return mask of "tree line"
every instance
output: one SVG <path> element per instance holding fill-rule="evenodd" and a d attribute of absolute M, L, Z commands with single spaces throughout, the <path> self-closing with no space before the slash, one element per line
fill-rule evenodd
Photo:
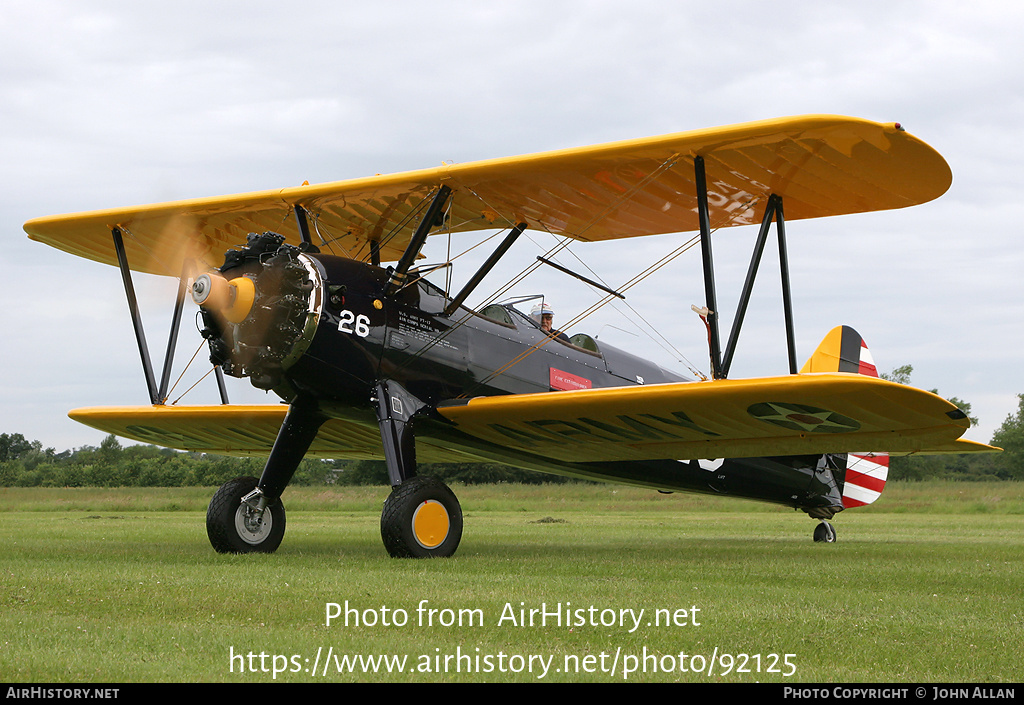
<path fill-rule="evenodd" d="M 263 457 L 243 458 L 184 452 L 144 445 L 122 445 L 114 435 L 107 436 L 98 447 L 87 446 L 59 453 L 17 433 L 0 435 L 0 487 L 151 487 L 218 486 L 233 478 L 244 475 L 260 477 L 264 462 Z M 1009 415 L 993 435 L 990 444 L 1005 449 L 1002 453 L 924 456 L 895 456 L 890 459 L 889 480 L 920 480 L 934 478 L 973 481 L 1002 480 L 1024 480 L 1024 394 L 1019 394 L 1017 411 Z M 295 485 L 387 485 L 388 480 L 385 462 L 305 459 L 300 465 L 292 481 Z M 420 472 L 450 482 L 473 484 L 505 482 L 531 484 L 572 481 L 559 476 L 529 471 L 493 463 L 459 463 L 455 464 L 420 464 Z M 908 383 L 913 368 L 908 364 L 881 377 L 900 383 Z M 949 399 L 971 419 L 971 404 L 954 397 Z"/>
<path fill-rule="evenodd" d="M 988 442 L 990 446 L 1002 447 L 1003 453 L 981 453 L 949 455 L 895 456 L 890 458 L 889 480 L 921 480 L 931 478 L 962 480 L 1024 480 L 1024 394 L 1018 394 L 1018 409 L 1007 417 Z M 913 369 L 912 365 L 904 365 L 880 376 L 884 379 L 902 384 L 909 384 Z M 971 404 L 956 397 L 948 397 L 948 400 L 962 410 L 974 426 L 978 424 L 978 419 L 971 414 Z M 939 394 L 938 389 L 930 389 L 932 393 Z"/>
<path fill-rule="evenodd" d="M 0 434 L 0 487 L 155 487 L 218 486 L 238 476 L 260 476 L 266 459 L 259 457 L 236 457 L 184 452 L 147 445 L 122 445 L 116 436 L 110 434 L 96 447 L 90 446 L 59 452 L 27 439 L 21 433 L 7 434 Z M 356 461 L 305 459 L 300 465 L 291 481 L 292 485 L 388 485 L 389 481 L 384 461 Z M 529 484 L 571 481 L 566 478 L 490 463 L 459 463 L 455 464 L 420 464 L 420 472 L 450 482 L 470 484 L 507 482 Z"/>

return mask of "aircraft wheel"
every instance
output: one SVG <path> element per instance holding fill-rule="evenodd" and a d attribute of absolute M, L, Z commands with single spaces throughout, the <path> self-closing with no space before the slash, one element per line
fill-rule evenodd
<path fill-rule="evenodd" d="M 433 478 L 416 476 L 407 480 L 395 488 L 384 503 L 381 519 L 381 536 L 386 549 L 392 557 L 447 557 L 454 554 L 461 540 L 463 520 L 460 504 L 452 491 L 443 483 Z"/>
<path fill-rule="evenodd" d="M 255 552 L 272 553 L 278 548 L 283 538 L 286 522 L 284 506 L 280 500 L 267 507 L 261 515 L 240 501 L 256 487 L 258 480 L 252 477 L 239 477 L 224 484 L 214 495 L 208 508 L 206 525 L 209 539 L 215 550 L 221 553 L 248 553 Z"/>
<path fill-rule="evenodd" d="M 827 522 L 823 521 L 816 526 L 813 535 L 814 542 L 834 543 L 837 539 L 835 528 Z"/>

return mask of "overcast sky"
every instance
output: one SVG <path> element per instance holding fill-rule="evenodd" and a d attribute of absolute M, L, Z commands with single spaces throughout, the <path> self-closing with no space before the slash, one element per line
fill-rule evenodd
<path fill-rule="evenodd" d="M 320 182 L 806 113 L 841 114 L 898 123 L 945 155 L 955 176 L 949 193 L 934 202 L 908 209 L 788 225 L 799 358 L 806 359 L 831 326 L 849 324 L 863 334 L 881 371 L 912 363 L 914 385 L 970 401 L 981 423 L 967 437 L 987 442 L 1024 392 L 1024 252 L 1018 225 L 1024 182 L 1024 4 L 1017 2 L 593 2 L 217 2 L 4 1 L 0 6 L 0 151 L 2 166 L 0 277 L 7 302 L 0 312 L 0 432 L 19 432 L 57 450 L 99 443 L 103 435 L 66 418 L 74 407 L 148 403 L 118 270 L 83 260 L 28 240 L 21 224 L 37 216 Z M 631 292 L 628 300 L 696 367 L 707 372 L 706 336 L 690 305 L 704 302 L 696 248 Z M 767 255 L 732 369 L 732 377 L 784 374 L 787 369 L 777 273 Z M 605 281 L 617 286 L 683 241 L 679 235 L 571 248 Z M 725 336 L 756 232 L 737 228 L 716 233 L 715 254 Z M 606 308 L 575 327 L 685 373 L 688 363 L 642 336 L 625 333 L 627 315 Z M 152 355 L 162 359 L 175 283 L 142 277 L 138 283 Z M 579 282 L 545 271 L 514 293 L 546 293 L 563 322 L 592 304 L 596 296 Z M 510 252 L 508 266 L 518 271 L 552 242 L 536 234 Z M 200 343 L 187 312 L 176 375 Z M 214 401 L 213 383 L 208 379 L 182 403 Z M 231 389 L 235 401 L 269 400 L 242 384 Z M 203 374 L 193 366 L 174 397 Z M 496 289 L 503 281 L 496 272 L 481 289 Z M 454 245 L 467 248 L 476 236 L 464 235 Z M 427 257 L 444 257 L 435 241 Z"/>

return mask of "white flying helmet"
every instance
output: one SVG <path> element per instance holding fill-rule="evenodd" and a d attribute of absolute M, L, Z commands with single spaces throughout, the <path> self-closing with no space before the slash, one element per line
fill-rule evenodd
<path fill-rule="evenodd" d="M 542 316 L 546 314 L 554 316 L 554 310 L 548 303 L 542 303 L 534 306 L 531 310 L 531 318 L 539 324 L 542 320 Z"/>

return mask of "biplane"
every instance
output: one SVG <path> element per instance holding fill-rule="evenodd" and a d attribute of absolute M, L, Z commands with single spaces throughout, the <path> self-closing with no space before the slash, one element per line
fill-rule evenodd
<path fill-rule="evenodd" d="M 464 523 L 458 499 L 443 482 L 417 474 L 417 462 L 493 462 L 581 478 L 626 483 L 660 490 L 729 495 L 791 506 L 816 519 L 815 541 L 835 541 L 834 514 L 875 500 L 885 484 L 889 454 L 995 451 L 961 437 L 971 423 L 955 405 L 931 393 L 879 379 L 861 335 L 846 325 L 833 329 L 802 368 L 797 365 L 785 235 L 786 222 L 916 205 L 935 199 L 951 185 L 951 171 L 941 155 L 897 125 L 833 116 L 804 116 L 316 185 L 40 218 L 24 224 L 31 239 L 120 269 L 143 366 L 150 405 L 76 409 L 71 418 L 107 432 L 146 443 L 205 453 L 267 456 L 262 476 L 232 479 L 214 494 L 207 513 L 208 539 L 219 552 L 273 552 L 286 530 L 282 495 L 303 457 L 385 459 L 392 491 L 382 507 L 381 536 L 389 554 L 404 557 L 451 556 L 460 543 Z M 690 380 L 582 332 L 558 337 L 513 305 L 488 299 L 471 309 L 465 302 L 527 228 L 586 243 L 669 233 L 698 233 L 706 299 L 698 311 L 707 327 L 710 375 Z M 730 368 L 761 255 L 773 230 L 778 241 L 789 373 L 759 379 L 730 379 Z M 221 405 L 185 406 L 166 403 L 173 351 L 188 293 L 199 308 L 201 328 L 221 390 Z M 457 293 L 432 284 L 417 264 L 427 239 L 438 234 L 491 230 L 501 241 Z M 713 230 L 748 224 L 760 227 L 728 340 L 721 337 L 712 249 Z M 134 291 L 133 270 L 179 278 L 165 363 L 159 379 L 151 361 Z M 231 405 L 223 388 L 225 374 L 276 394 L 284 404 Z M 623 293 L 567 269 L 613 298 Z"/>

